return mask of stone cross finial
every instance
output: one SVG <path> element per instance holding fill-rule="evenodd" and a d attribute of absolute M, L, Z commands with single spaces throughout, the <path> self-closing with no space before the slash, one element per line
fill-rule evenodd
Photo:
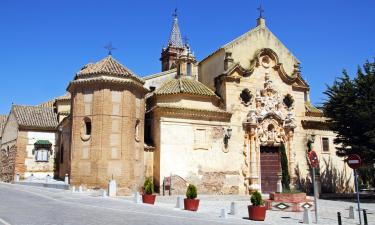
<path fill-rule="evenodd" d="M 118 49 L 112 46 L 112 42 L 111 42 L 104 47 L 104 48 L 108 50 L 108 55 L 112 55 L 112 51 Z"/>
<path fill-rule="evenodd" d="M 260 5 L 257 9 L 259 12 L 259 18 L 265 18 L 263 17 L 264 9 L 262 7 L 261 3 Z"/>

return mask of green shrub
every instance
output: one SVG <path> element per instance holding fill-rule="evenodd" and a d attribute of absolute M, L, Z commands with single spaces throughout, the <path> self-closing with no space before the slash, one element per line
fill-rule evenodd
<path fill-rule="evenodd" d="M 187 198 L 189 199 L 193 199 L 197 198 L 197 189 L 194 185 L 190 184 L 189 184 L 187 188 L 186 195 Z"/>
<path fill-rule="evenodd" d="M 251 198 L 252 199 L 250 199 L 253 206 L 262 206 L 264 204 L 264 200 L 263 202 L 261 194 L 257 191 L 256 190 L 253 194 L 252 192 Z"/>
<path fill-rule="evenodd" d="M 145 194 L 152 194 L 154 191 L 154 186 L 151 178 L 147 178 L 144 183 L 144 190 Z"/>

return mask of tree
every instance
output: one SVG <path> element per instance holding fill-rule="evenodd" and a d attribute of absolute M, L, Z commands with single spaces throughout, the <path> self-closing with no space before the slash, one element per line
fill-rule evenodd
<path fill-rule="evenodd" d="M 327 90 L 323 93 L 329 98 L 323 104 L 323 109 L 324 113 L 329 119 L 330 127 L 337 135 L 333 142 L 339 146 L 336 150 L 336 154 L 342 158 L 351 154 L 358 154 L 362 159 L 364 163 L 369 165 L 375 163 L 375 61 L 371 63 L 367 61 L 363 67 L 363 71 L 359 66 L 355 78 L 351 80 L 345 69 L 341 78 L 336 79 L 332 86 L 327 86 Z"/>
<path fill-rule="evenodd" d="M 290 178 L 288 164 L 288 159 L 286 153 L 285 147 L 283 143 L 282 143 L 279 148 L 280 153 L 281 157 L 281 161 L 282 175 L 282 179 L 281 179 L 283 190 L 290 190 Z"/>

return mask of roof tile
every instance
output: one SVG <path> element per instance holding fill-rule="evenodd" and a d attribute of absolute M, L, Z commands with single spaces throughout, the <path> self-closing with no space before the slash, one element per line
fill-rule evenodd
<path fill-rule="evenodd" d="M 26 127 L 39 128 L 52 129 L 56 128 L 58 124 L 57 117 L 52 107 L 29 106 L 13 105 L 13 110 L 19 125 L 22 126 Z"/>
<path fill-rule="evenodd" d="M 195 95 L 208 96 L 216 96 L 216 94 L 210 89 L 206 86 L 200 82 L 196 80 L 187 78 L 178 78 L 176 79 L 172 79 L 166 82 L 158 89 L 155 92 L 156 95 L 166 95 L 182 93 Z"/>

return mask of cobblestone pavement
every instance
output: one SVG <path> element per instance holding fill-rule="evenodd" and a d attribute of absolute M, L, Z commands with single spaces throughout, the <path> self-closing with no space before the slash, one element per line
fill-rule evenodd
<path fill-rule="evenodd" d="M 300 224 L 302 217 L 302 213 L 291 213 L 285 212 L 267 211 L 267 217 L 265 222 L 257 222 L 248 220 L 242 218 L 247 217 L 247 207 L 250 199 L 246 196 L 198 196 L 201 200 L 200 206 L 198 212 L 189 212 L 182 210 L 175 209 L 176 200 L 176 196 L 158 196 L 157 201 L 155 206 L 140 204 L 135 204 L 132 197 L 102 198 L 96 193 L 73 193 L 70 191 L 0 183 L 0 224 L 13 225 L 86 224 L 106 224 L 110 225 L 123 224 L 133 224 L 131 225 L 144 224 L 162 225 L 171 224 L 192 224 L 196 225 L 215 224 L 262 224 L 267 225 Z M 320 219 L 319 224 L 337 224 L 336 214 L 339 210 L 343 215 L 343 224 L 357 224 L 358 220 L 350 220 L 346 218 L 348 214 L 348 207 L 356 204 L 352 203 L 334 201 L 320 200 Z M 229 215 L 227 219 L 223 219 L 219 217 L 221 208 L 225 208 L 228 210 L 232 201 L 236 201 L 238 208 L 238 214 L 234 216 Z M 375 224 L 375 203 L 369 204 L 362 204 L 362 208 L 367 208 L 371 214 L 368 215 L 369 224 Z"/>

